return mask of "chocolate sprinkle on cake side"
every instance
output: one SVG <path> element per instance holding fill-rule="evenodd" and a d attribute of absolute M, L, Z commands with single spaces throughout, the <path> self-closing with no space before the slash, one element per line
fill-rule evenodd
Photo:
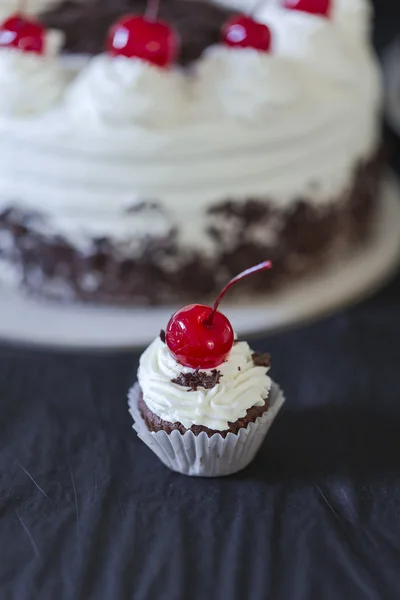
<path fill-rule="evenodd" d="M 198 388 L 201 387 L 205 389 L 211 389 L 218 384 L 222 375 L 220 371 L 213 369 L 210 374 L 206 372 L 197 369 L 192 373 L 180 373 L 178 377 L 171 380 L 173 384 L 174 383 L 181 386 L 191 388 L 187 391 L 197 391 Z"/>
<path fill-rule="evenodd" d="M 241 428 L 246 428 L 250 423 L 255 422 L 258 417 L 261 417 L 268 408 L 268 400 L 265 400 L 264 406 L 254 406 L 249 409 L 244 417 L 239 419 L 233 423 L 229 423 L 229 429 L 223 431 L 213 430 L 203 426 L 197 425 L 193 425 L 190 429 L 196 436 L 204 431 L 208 437 L 217 434 L 225 438 L 229 432 L 237 434 Z M 150 432 L 165 431 L 168 435 L 177 429 L 183 436 L 188 430 L 179 422 L 171 423 L 163 420 L 151 411 L 141 395 L 138 404 L 140 413 Z"/>
<path fill-rule="evenodd" d="M 213 258 L 203 255 L 201 251 L 181 244 L 178 231 L 172 230 L 163 237 L 127 240 L 126 247 L 118 247 L 111 238 L 89 239 L 84 253 L 61 235 L 50 235 L 45 213 L 32 213 L 12 207 L 12 203 L 0 213 L 0 237 L 8 242 L 0 245 L 0 259 L 19 273 L 22 286 L 33 294 L 61 301 L 76 301 L 118 305 L 182 303 L 193 298 L 206 302 L 214 299 L 222 284 L 241 271 L 268 258 L 274 262 L 274 268 L 267 277 L 259 273 L 247 281 L 246 294 L 270 292 L 304 275 L 321 268 L 332 258 L 338 259 L 368 239 L 379 197 L 382 157 L 380 153 L 372 161 L 361 166 L 355 172 L 354 186 L 341 198 L 333 198 L 331 203 L 320 207 L 301 198 L 288 209 L 279 209 L 267 199 L 224 200 L 209 209 L 210 223 L 209 237 L 214 249 Z M 276 238 L 272 242 L 268 233 L 279 222 Z M 141 245 L 134 254 L 131 249 L 136 242 Z M 262 237 L 262 231 L 266 231 L 265 242 Z"/>
<path fill-rule="evenodd" d="M 161 330 L 160 333 L 160 338 L 163 343 L 166 343 L 166 335 L 165 330 Z"/>

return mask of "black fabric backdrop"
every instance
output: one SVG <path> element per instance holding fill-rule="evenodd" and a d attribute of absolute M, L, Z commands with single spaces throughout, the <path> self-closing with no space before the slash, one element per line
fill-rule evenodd
<path fill-rule="evenodd" d="M 56 354 L 12 348 L 4 344 L 0 348 L 0 600 L 220 600 L 396 600 L 400 595 L 400 276 L 373 299 L 318 323 L 253 344 L 273 354 L 273 377 L 284 387 L 288 400 L 255 462 L 244 473 L 222 480 L 197 480 L 170 473 L 138 439 L 132 430 L 126 404 L 126 392 L 136 376 L 137 356 L 131 354 L 95 355 Z M 378 25 L 377 40 L 384 39 Z"/>
<path fill-rule="evenodd" d="M 126 404 L 126 392 L 135 375 L 137 358 L 130 354 L 99 356 L 51 355 L 2 347 L 0 355 L 0 599 L 148 600 L 212 599 L 333 600 L 394 600 L 400 597 L 400 390 L 399 386 L 400 328 L 400 277 L 374 299 L 322 322 L 254 344 L 273 352 L 273 377 L 283 385 L 289 399 L 252 466 L 242 473 L 223 480 L 196 480 L 169 472 L 134 434 Z"/>

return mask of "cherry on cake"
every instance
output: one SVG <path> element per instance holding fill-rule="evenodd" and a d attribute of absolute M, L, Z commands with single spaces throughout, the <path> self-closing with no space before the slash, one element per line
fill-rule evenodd
<path fill-rule="evenodd" d="M 350 252 L 368 238 L 379 196 L 381 169 L 380 74 L 370 41 L 371 8 L 367 0 L 279 0 L 258 5 L 251 14 L 243 7 L 182 0 L 149 1 L 125 0 L 117 6 L 111 1 L 27 2 L 27 14 L 12 1 L 0 0 L 0 282 L 24 288 L 27 292 L 59 300 L 120 304 L 165 303 L 195 296 L 205 301 L 229 277 L 268 256 L 275 262 L 269 277 L 256 276 L 248 283 L 252 293 L 275 289 Z"/>

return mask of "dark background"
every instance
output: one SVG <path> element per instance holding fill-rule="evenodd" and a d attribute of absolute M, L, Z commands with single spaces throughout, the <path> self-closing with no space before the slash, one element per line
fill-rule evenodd
<path fill-rule="evenodd" d="M 385 44 L 389 43 L 396 35 L 400 33 L 400 2 L 397 0 L 373 0 L 372 5 L 373 3 L 376 15 L 375 24 L 375 42 L 377 43 L 379 51 L 383 48 Z"/>
<path fill-rule="evenodd" d="M 135 436 L 127 410 L 125 393 L 135 378 L 138 356 L 130 353 L 98 355 L 42 352 L 0 345 L 0 600 L 207 600 L 396 600 L 400 595 L 400 275 L 372 299 L 325 320 L 254 344 L 255 348 L 271 351 L 273 358 L 272 376 L 284 387 L 288 400 L 252 467 L 240 474 L 221 480 L 195 480 L 169 472 Z M 400 31 L 400 3 L 379 0 L 375 38 L 380 51 Z M 397 138 L 387 131 L 393 152 L 392 163 L 400 166 Z"/>

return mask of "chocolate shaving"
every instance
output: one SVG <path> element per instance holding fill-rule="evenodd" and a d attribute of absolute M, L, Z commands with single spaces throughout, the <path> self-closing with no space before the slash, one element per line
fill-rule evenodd
<path fill-rule="evenodd" d="M 197 391 L 198 387 L 201 387 L 205 389 L 211 389 L 218 384 L 222 376 L 221 372 L 215 369 L 211 371 L 211 375 L 206 372 L 197 369 L 192 373 L 180 373 L 177 378 L 170 380 L 174 383 L 181 386 L 191 388 L 187 391 Z"/>
<path fill-rule="evenodd" d="M 241 341 L 239 339 L 235 339 L 233 343 L 235 345 L 239 343 Z"/>
<path fill-rule="evenodd" d="M 60 29 L 65 35 L 64 49 L 70 53 L 97 54 L 102 52 L 108 29 L 112 23 L 128 13 L 143 14 L 146 4 L 146 0 L 93 0 L 89 2 L 78 2 L 71 0 L 64 0 L 63 2 L 47 3 L 52 5 L 40 17 L 40 22 L 50 28 Z M 160 3 L 159 18 L 167 23 L 176 31 L 180 41 L 180 50 L 178 61 L 181 65 L 189 65 L 199 58 L 206 48 L 219 42 L 221 28 L 236 11 L 201 0 L 194 0 L 187 2 L 180 0 L 169 0 Z"/>
<path fill-rule="evenodd" d="M 267 353 L 255 352 L 252 355 L 253 364 L 256 366 L 266 367 L 270 367 L 271 363 L 271 355 Z"/>
<path fill-rule="evenodd" d="M 126 208 L 126 212 L 129 213 L 139 213 L 145 211 L 157 211 L 162 212 L 162 208 L 158 202 L 153 201 L 149 200 L 150 201 L 142 201 L 136 204 L 131 205 Z"/>
<path fill-rule="evenodd" d="M 163 343 L 166 343 L 166 335 L 165 330 L 162 329 L 159 334 L 160 338 Z"/>

